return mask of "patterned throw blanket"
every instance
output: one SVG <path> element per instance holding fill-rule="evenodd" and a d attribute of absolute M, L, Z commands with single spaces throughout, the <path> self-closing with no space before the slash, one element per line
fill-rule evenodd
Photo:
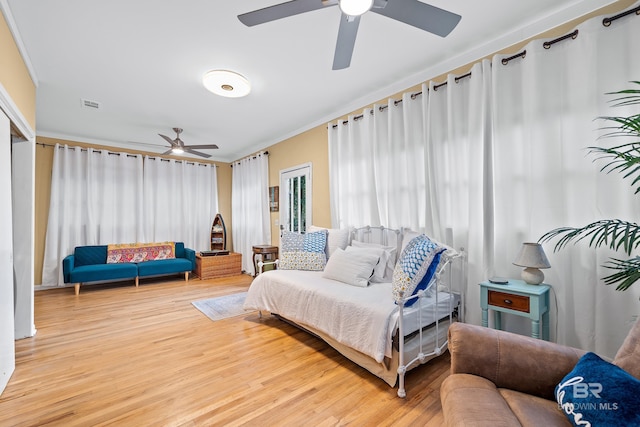
<path fill-rule="evenodd" d="M 161 243 L 139 243 L 117 244 L 108 245 L 107 259 L 107 263 L 124 263 L 131 262 L 135 263 L 147 261 L 166 259 L 175 259 L 175 242 L 163 242 Z"/>

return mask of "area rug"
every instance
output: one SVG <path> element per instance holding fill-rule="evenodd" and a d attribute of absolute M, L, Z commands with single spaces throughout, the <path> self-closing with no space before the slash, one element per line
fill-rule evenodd
<path fill-rule="evenodd" d="M 227 318 L 242 315 L 248 313 L 243 309 L 243 305 L 246 298 L 247 292 L 242 292 L 219 297 L 200 300 L 192 302 L 194 306 L 213 321 L 221 320 Z"/>

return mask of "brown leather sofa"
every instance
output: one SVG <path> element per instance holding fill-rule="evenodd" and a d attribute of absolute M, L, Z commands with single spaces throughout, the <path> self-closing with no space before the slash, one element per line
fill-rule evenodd
<path fill-rule="evenodd" d="M 451 375 L 444 380 L 441 389 L 441 401 L 447 426 L 471 427 L 476 426 L 570 426 L 571 424 L 559 408 L 554 398 L 554 388 L 574 367 L 585 351 L 516 334 L 463 323 L 455 323 L 449 329 L 449 350 L 451 354 Z M 633 327 L 612 362 L 640 380 L 640 320 Z"/>

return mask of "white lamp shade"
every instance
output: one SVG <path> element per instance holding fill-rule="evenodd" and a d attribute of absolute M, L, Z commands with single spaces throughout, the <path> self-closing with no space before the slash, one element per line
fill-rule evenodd
<path fill-rule="evenodd" d="M 542 247 L 539 243 L 523 243 L 520 251 L 513 264 L 518 266 L 542 269 L 550 268 L 551 266 Z"/>
<path fill-rule="evenodd" d="M 521 274 L 521 278 L 528 284 L 536 285 L 542 283 L 544 279 L 544 274 L 540 269 L 550 268 L 550 264 L 541 245 L 537 243 L 523 243 L 522 247 L 517 257 L 513 262 L 514 265 L 525 267 Z"/>

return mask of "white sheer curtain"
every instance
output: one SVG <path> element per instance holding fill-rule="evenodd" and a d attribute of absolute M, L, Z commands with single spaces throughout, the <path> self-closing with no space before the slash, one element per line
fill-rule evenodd
<path fill-rule="evenodd" d="M 624 109 L 612 112 L 604 93 L 627 88 L 627 82 L 640 79 L 640 60 L 632 44 L 640 35 L 638 20 L 633 14 L 604 28 L 599 17 L 580 26 L 578 39 L 561 41 L 544 50 L 539 40 L 526 45 L 526 56 L 502 64 L 503 55 L 474 65 L 470 78 L 448 77 L 447 86 L 424 88 L 420 97 L 404 96 L 401 104 L 394 106 L 392 100 L 383 114 L 376 110 L 359 120 L 349 117 L 349 124 L 330 127 L 329 136 L 333 226 L 380 222 L 390 226 L 410 226 L 456 247 L 464 247 L 468 254 L 467 321 L 480 324 L 478 283 L 492 275 L 519 277 L 520 269 L 511 264 L 523 241 L 536 241 L 545 232 L 563 225 L 579 226 L 600 218 L 620 218 L 637 221 L 640 201 L 629 184 L 618 174 L 609 175 L 599 172 L 600 165 L 587 155 L 586 147 L 597 144 L 599 122 L 592 120 L 598 116 L 624 113 Z M 609 273 L 601 266 L 611 254 L 607 249 L 594 250 L 581 243 L 554 254 L 552 244 L 545 247 L 553 267 L 544 273 L 552 287 L 551 335 L 553 340 L 613 356 L 638 311 L 639 285 L 621 294 L 598 279 Z M 527 333 L 526 320 L 508 315 L 504 327 Z M 405 170 L 392 168 L 397 157 L 406 165 Z M 415 210 L 420 216 L 416 221 L 402 209 Z M 406 175 L 420 168 L 425 178 Z M 424 213 L 420 203 L 412 198 L 425 200 Z M 413 139 L 409 149 L 404 138 Z M 406 192 L 410 196 L 404 200 L 400 196 Z"/>
<path fill-rule="evenodd" d="M 44 256 L 42 284 L 48 286 L 64 286 L 62 275 L 62 259 L 73 252 L 74 246 L 105 244 L 115 242 L 133 242 L 141 240 L 142 236 L 142 156 L 73 147 L 56 145 L 54 153 L 50 206 Z"/>
<path fill-rule="evenodd" d="M 249 157 L 233 163 L 232 178 L 232 230 L 234 251 L 242 254 L 242 269 L 249 273 L 254 274 L 252 245 L 271 244 L 271 237 L 268 189 L 269 185 L 268 158 L 266 154 L 260 154 L 254 157 Z"/>
<path fill-rule="evenodd" d="M 218 211 L 217 178 L 217 169 L 215 165 L 146 156 L 144 166 L 144 187 L 145 237 L 147 241 L 181 241 L 188 247 L 197 251 L 210 249 L 210 235 L 211 225 Z"/>
<path fill-rule="evenodd" d="M 565 225 L 580 226 L 602 218 L 620 218 L 636 221 L 640 207 L 638 196 L 634 196 L 630 183 L 617 174 L 608 175 L 598 171 L 602 165 L 588 155 L 586 147 L 599 144 L 612 145 L 621 141 L 604 140 L 596 141 L 603 123 L 594 121 L 595 116 L 620 115 L 625 110 L 609 107 L 605 93 L 627 88 L 630 80 L 639 80 L 640 64 L 633 41 L 640 37 L 640 23 L 635 15 L 614 22 L 609 28 L 603 27 L 599 17 L 580 26 L 578 38 L 555 44 L 549 49 L 544 49 L 540 41 L 528 44 L 526 57 L 503 66 L 498 56 L 494 61 L 493 73 L 495 204 L 495 265 L 500 274 L 518 272 L 510 264 L 522 240 L 536 240 L 546 231 Z M 557 320 L 558 341 L 585 348 L 612 356 L 626 334 L 633 315 L 638 313 L 639 285 L 622 294 L 605 285 L 598 279 L 610 273 L 601 266 L 612 253 L 606 249 L 592 250 L 583 242 L 553 254 L 553 244 L 545 245 L 553 268 L 544 272 L 557 297 L 557 317 L 552 313 L 552 327 Z"/>
<path fill-rule="evenodd" d="M 361 115 L 349 117 L 349 125 L 339 121 L 335 126 L 330 124 L 329 145 L 332 225 L 336 228 L 349 226 L 380 225 L 391 227 L 409 226 L 416 230 L 425 228 L 425 150 L 420 108 L 407 111 L 405 103 L 400 103 L 389 100 L 389 104 L 364 110 Z"/>

